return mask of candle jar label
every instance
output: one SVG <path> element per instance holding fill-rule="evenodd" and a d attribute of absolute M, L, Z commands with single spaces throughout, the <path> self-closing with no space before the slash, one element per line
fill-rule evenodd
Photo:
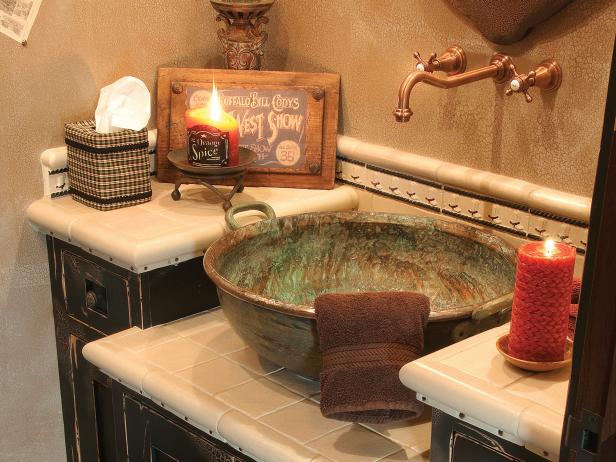
<path fill-rule="evenodd" d="M 190 128 L 187 132 L 187 139 L 188 161 L 191 164 L 197 166 L 229 166 L 229 132 L 222 132 L 216 128 L 204 125 L 199 125 Z"/>

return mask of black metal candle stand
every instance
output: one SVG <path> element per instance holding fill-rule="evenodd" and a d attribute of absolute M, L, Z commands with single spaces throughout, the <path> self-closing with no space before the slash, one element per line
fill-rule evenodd
<path fill-rule="evenodd" d="M 181 199 L 180 186 L 184 184 L 197 184 L 206 187 L 222 200 L 223 209 L 226 211 L 232 206 L 231 199 L 238 192 L 242 192 L 244 188 L 244 179 L 247 173 L 249 166 L 256 161 L 257 157 L 256 153 L 240 146 L 239 151 L 239 161 L 237 165 L 220 167 L 201 167 L 192 165 L 188 162 L 185 148 L 172 151 L 168 154 L 168 158 L 171 163 L 181 171 L 175 183 L 175 187 L 171 194 L 173 200 L 177 201 Z M 213 185 L 223 180 L 232 180 L 234 185 L 230 192 L 225 192 Z"/>
<path fill-rule="evenodd" d="M 243 191 L 244 187 L 243 182 L 246 175 L 246 169 L 238 174 L 230 174 L 214 176 L 212 175 L 199 175 L 195 173 L 191 173 L 181 172 L 175 183 L 175 187 L 171 194 L 172 199 L 176 201 L 180 200 L 181 194 L 179 189 L 182 184 L 198 184 L 206 187 L 221 199 L 223 208 L 226 212 L 232 205 L 231 200 L 235 193 Z M 226 179 L 231 179 L 235 181 L 235 184 L 230 192 L 225 192 L 211 184 Z"/>

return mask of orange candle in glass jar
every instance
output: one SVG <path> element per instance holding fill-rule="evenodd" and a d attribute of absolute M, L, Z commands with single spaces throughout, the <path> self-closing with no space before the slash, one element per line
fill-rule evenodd
<path fill-rule="evenodd" d="M 187 146 L 188 162 L 197 166 L 234 166 L 239 164 L 239 132 L 237 120 L 224 111 L 221 105 L 216 87 L 214 85 L 211 97 L 207 106 L 188 109 L 185 114 L 185 123 L 187 131 Z"/>

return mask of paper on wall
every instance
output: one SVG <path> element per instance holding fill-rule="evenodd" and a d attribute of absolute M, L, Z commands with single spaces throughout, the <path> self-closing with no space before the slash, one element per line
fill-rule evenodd
<path fill-rule="evenodd" d="M 0 0 L 0 32 L 25 45 L 27 39 L 40 7 L 42 0 Z"/>

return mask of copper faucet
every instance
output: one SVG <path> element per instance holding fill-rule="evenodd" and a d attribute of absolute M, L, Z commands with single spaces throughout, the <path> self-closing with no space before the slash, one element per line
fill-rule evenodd
<path fill-rule="evenodd" d="M 488 78 L 493 78 L 496 84 L 503 84 L 512 77 L 513 71 L 511 67 L 512 63 L 510 56 L 499 53 L 495 53 L 492 57 L 489 65 L 485 67 L 465 72 L 457 73 L 453 74 L 449 71 L 449 76 L 445 77 L 438 76 L 425 70 L 419 70 L 408 75 L 400 87 L 398 98 L 398 107 L 393 111 L 397 122 L 408 122 L 412 114 L 409 103 L 411 93 L 416 84 L 423 82 L 432 86 L 448 89 Z M 466 58 L 462 61 L 466 64 Z"/>

